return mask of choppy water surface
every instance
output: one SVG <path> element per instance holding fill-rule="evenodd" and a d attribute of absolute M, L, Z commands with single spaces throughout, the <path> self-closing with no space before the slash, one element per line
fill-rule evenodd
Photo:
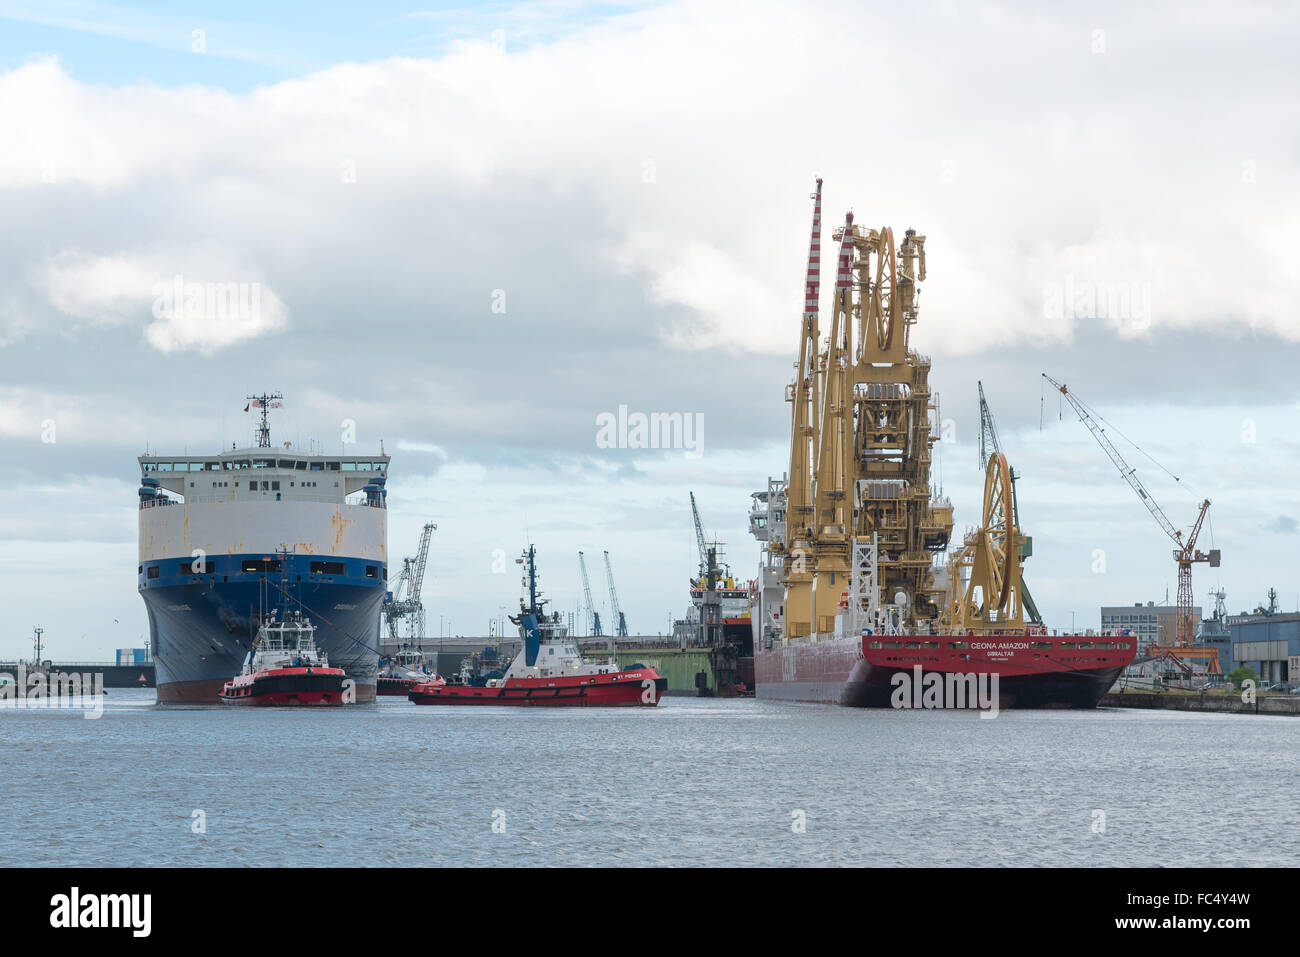
<path fill-rule="evenodd" d="M 152 691 L 112 690 L 99 721 L 72 712 L 0 711 L 4 783 L 0 814 L 0 862 L 37 865 L 814 865 L 1100 865 L 1295 864 L 1300 826 L 1294 794 L 1300 718 L 1133 711 L 1009 712 L 987 721 L 971 713 L 864 711 L 758 702 L 667 698 L 658 709 L 421 708 L 396 698 L 337 711 L 156 708 Z M 206 833 L 194 833 L 195 811 L 202 811 Z"/>

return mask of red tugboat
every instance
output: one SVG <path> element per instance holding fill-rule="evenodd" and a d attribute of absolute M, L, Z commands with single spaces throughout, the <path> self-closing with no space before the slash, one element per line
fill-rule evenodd
<path fill-rule="evenodd" d="M 342 669 L 330 667 L 326 656 L 317 649 L 314 639 L 314 626 L 300 612 L 292 612 L 282 621 L 273 614 L 261 624 L 253 646 L 246 659 L 242 673 L 224 684 L 219 696 L 223 703 L 241 705 L 274 706 L 338 706 L 344 704 L 346 674 Z"/>
<path fill-rule="evenodd" d="M 512 660 L 502 677 L 474 677 L 464 672 L 453 681 L 435 681 L 415 686 L 408 695 L 410 701 L 424 705 L 623 706 L 656 706 L 666 689 L 667 681 L 652 668 L 637 666 L 624 670 L 614 658 L 597 663 L 584 660 L 557 613 L 547 615 L 543 610 L 547 600 L 539 598 L 535 565 L 535 549 L 531 546 L 517 562 L 525 565 L 524 582 L 525 598 L 521 598 L 519 615 L 509 620 L 519 626 L 524 645 L 522 653 Z"/>

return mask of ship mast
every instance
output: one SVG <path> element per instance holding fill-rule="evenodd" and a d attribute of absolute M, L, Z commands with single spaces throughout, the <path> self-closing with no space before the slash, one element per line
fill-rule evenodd
<path fill-rule="evenodd" d="M 249 407 L 260 409 L 260 425 L 258 429 L 258 438 L 257 447 L 262 448 L 271 448 L 268 411 L 274 402 L 277 409 L 284 395 L 277 393 L 245 396 L 249 401 Z"/>

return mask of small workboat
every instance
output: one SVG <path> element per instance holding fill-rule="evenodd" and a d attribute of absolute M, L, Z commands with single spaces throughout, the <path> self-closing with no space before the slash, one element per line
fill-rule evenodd
<path fill-rule="evenodd" d="M 429 669 L 421 648 L 404 644 L 395 655 L 381 662 L 377 680 L 377 695 L 406 697 L 415 686 L 439 678 Z"/>

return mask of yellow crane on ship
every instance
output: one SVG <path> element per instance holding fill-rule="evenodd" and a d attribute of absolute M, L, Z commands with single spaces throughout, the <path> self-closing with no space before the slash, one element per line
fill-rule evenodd
<path fill-rule="evenodd" d="M 865 228 L 849 212 L 832 237 L 837 244 L 834 292 L 828 334 L 823 342 L 819 306 L 821 267 L 821 180 L 817 181 L 795 375 L 785 394 L 792 404 L 786 540 L 774 549 L 781 556 L 786 640 L 833 632 L 836 617 L 846 605 L 854 542 L 876 542 L 879 592 L 898 606 L 905 627 L 916 627 L 918 621 L 937 622 L 946 598 L 944 586 L 935 582 L 934 555 L 946 548 L 952 529 L 952 504 L 932 496 L 929 483 L 935 406 L 928 382 L 930 360 L 907 347 L 910 328 L 917 321 L 919 284 L 925 277 L 925 237 L 909 229 L 898 245 L 891 227 Z"/>

